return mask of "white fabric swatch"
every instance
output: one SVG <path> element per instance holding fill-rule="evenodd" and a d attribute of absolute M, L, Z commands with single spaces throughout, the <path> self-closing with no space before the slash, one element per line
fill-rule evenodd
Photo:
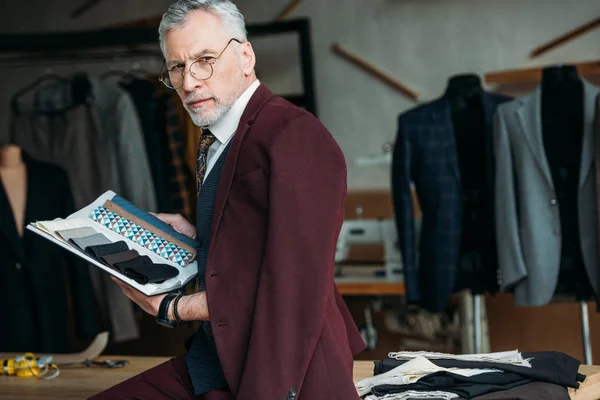
<path fill-rule="evenodd" d="M 473 376 L 485 373 L 501 373 L 502 371 L 494 369 L 475 369 L 447 368 L 439 367 L 424 357 L 419 356 L 385 373 L 366 378 L 354 384 L 360 396 L 363 396 L 370 393 L 372 388 L 375 386 L 386 384 L 393 385 L 404 385 L 417 382 L 419 379 L 434 372 L 445 371 L 464 376 Z"/>
<path fill-rule="evenodd" d="M 85 219 L 80 218 L 76 218 L 60 219 L 61 218 L 50 221 L 39 221 L 35 222 L 35 226 L 45 232 L 49 234 L 62 241 L 64 240 L 61 236 L 56 233 L 60 230 L 65 230 L 86 227 L 93 227 L 92 222 Z"/>
<path fill-rule="evenodd" d="M 383 396 L 369 395 L 363 400 L 402 400 L 425 399 L 448 400 L 454 399 L 459 397 L 457 394 L 449 392 L 437 391 L 406 391 L 406 392 L 394 394 L 390 394 Z"/>
<path fill-rule="evenodd" d="M 387 357 L 399 360 L 409 360 L 418 357 L 424 357 L 428 359 L 448 359 L 468 361 L 491 362 L 516 365 L 531 368 L 531 365 L 528 359 L 524 359 L 518 350 L 513 351 L 497 352 L 493 353 L 471 354 L 467 354 L 459 355 L 442 353 L 419 351 L 414 352 L 406 351 L 389 353 Z"/>

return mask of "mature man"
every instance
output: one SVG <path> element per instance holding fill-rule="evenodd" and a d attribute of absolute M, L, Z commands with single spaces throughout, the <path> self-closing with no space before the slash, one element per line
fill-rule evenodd
<path fill-rule="evenodd" d="M 160 218 L 197 240 L 198 292 L 191 295 L 145 297 L 121 283 L 124 293 L 163 324 L 174 325 L 180 321 L 202 321 L 201 326 L 188 345 L 188 352 L 100 394 L 95 398 L 295 400 L 340 399 L 358 399 L 352 380 L 353 356 L 364 348 L 364 344 L 334 283 L 333 272 L 335 245 L 343 217 L 343 204 L 346 192 L 346 170 L 344 157 L 336 143 L 323 125 L 309 113 L 272 94 L 255 76 L 255 55 L 247 37 L 243 16 L 230 0 L 178 0 L 164 14 L 159 30 L 166 66 L 160 80 L 179 94 L 194 123 L 206 128 L 198 146 L 198 214 L 195 228 L 180 216 L 159 214 Z"/>

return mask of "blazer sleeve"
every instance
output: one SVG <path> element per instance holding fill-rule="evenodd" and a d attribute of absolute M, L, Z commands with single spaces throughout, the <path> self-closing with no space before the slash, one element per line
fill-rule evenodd
<path fill-rule="evenodd" d="M 90 277 L 88 264 L 78 257 L 69 252 L 65 251 L 71 296 L 72 308 L 75 315 L 77 336 L 81 339 L 92 339 L 100 330 L 99 322 L 97 318 L 99 314 L 94 292 Z M 67 175 L 65 173 L 61 186 L 61 216 L 66 217 L 76 211 L 75 210 L 71 189 Z"/>
<path fill-rule="evenodd" d="M 520 237 L 518 223 L 518 195 L 516 186 L 515 173 L 508 129 L 502 112 L 503 108 L 499 106 L 494 118 L 494 132 L 495 172 L 495 200 L 496 236 L 499 266 L 502 272 L 502 278 L 501 291 L 509 290 L 519 281 L 524 278 L 527 274 Z"/>
<path fill-rule="evenodd" d="M 341 151 L 327 130 L 311 115 L 301 114 L 279 133 L 272 143 L 270 151 L 269 197 L 266 239 L 247 356 L 237 396 L 238 400 L 285 400 L 292 389 L 301 396 L 303 380 L 324 327 L 327 304 L 335 303 L 333 279 L 336 243 L 343 219 L 343 206 L 347 189 L 345 160 Z"/>
<path fill-rule="evenodd" d="M 405 274 L 409 274 L 416 269 L 416 251 L 414 210 L 411 187 L 411 144 L 403 126 L 404 122 L 401 115 L 398 120 L 398 132 L 393 152 L 391 176 L 392 196 L 401 252 Z M 410 302 L 418 299 L 419 295 L 419 290 L 418 285 L 407 290 L 407 301 Z M 411 279 L 407 279 L 407 285 L 411 282 L 418 282 L 418 279 Z"/>

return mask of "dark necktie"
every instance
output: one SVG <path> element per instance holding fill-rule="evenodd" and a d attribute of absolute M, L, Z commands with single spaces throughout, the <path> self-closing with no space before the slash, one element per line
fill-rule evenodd
<path fill-rule="evenodd" d="M 197 193 L 199 197 L 201 187 L 203 183 L 206 172 L 207 166 L 207 154 L 210 146 L 213 144 L 216 139 L 214 135 L 207 129 L 204 129 L 202 134 L 198 143 L 198 148 L 196 169 L 197 175 Z"/>

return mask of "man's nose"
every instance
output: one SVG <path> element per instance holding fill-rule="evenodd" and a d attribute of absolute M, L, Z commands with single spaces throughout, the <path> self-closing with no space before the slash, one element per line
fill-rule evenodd
<path fill-rule="evenodd" d="M 188 71 L 184 74 L 183 79 L 183 86 L 184 90 L 188 92 L 192 92 L 196 89 L 204 85 L 204 81 L 197 79 Z"/>

